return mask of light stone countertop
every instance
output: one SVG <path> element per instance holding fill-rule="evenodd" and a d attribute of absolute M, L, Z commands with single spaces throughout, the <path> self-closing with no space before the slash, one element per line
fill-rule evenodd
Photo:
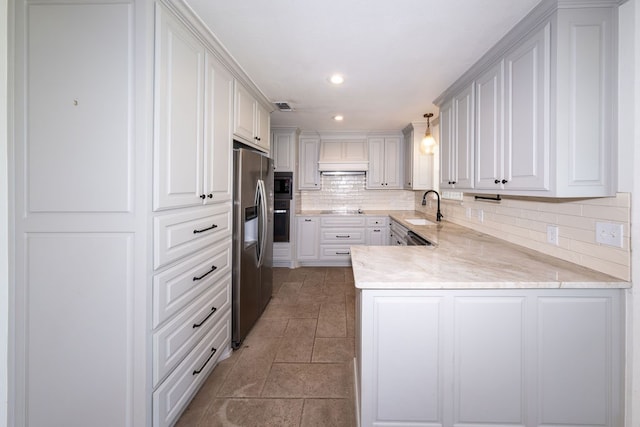
<path fill-rule="evenodd" d="M 436 225 L 416 226 L 405 221 L 411 218 L 424 218 L 435 222 L 435 218 L 429 217 L 418 211 L 367 211 L 363 214 L 371 216 L 388 216 L 431 242 L 435 246 L 351 246 L 351 256 L 356 288 L 364 289 L 455 289 L 548 288 L 630 288 L 630 283 L 614 277 L 513 244 L 468 228 L 444 221 Z M 320 213 L 307 211 L 298 213 L 312 215 Z"/>

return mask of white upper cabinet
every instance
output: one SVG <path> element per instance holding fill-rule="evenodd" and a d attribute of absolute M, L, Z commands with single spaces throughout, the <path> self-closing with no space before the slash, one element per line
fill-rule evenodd
<path fill-rule="evenodd" d="M 475 168 L 475 189 L 485 188 L 494 189 L 499 185 L 503 175 L 502 118 L 503 72 L 503 62 L 501 61 L 475 80 L 476 101 L 475 154 L 476 163 Z"/>
<path fill-rule="evenodd" d="M 497 185 L 507 190 L 549 190 L 549 181 L 545 166 L 546 161 L 549 157 L 549 135 L 545 130 L 549 125 L 549 112 L 545 107 L 546 95 L 550 91 L 548 72 L 550 65 L 550 24 L 547 24 L 525 41 L 508 52 L 504 60 L 504 88 L 503 165 L 502 174 L 494 179 L 500 181 Z"/>
<path fill-rule="evenodd" d="M 440 188 L 473 189 L 474 127 L 474 85 L 469 85 L 447 102 L 441 106 L 440 119 L 440 165 L 441 177 Z"/>
<path fill-rule="evenodd" d="M 549 183 L 545 173 L 545 160 L 548 156 L 549 144 L 548 134 L 544 132 L 549 122 L 549 115 L 544 106 L 545 95 L 549 90 L 549 77 L 545 71 L 549 66 L 549 35 L 550 25 L 548 24 L 532 36 L 509 51 L 503 60 L 492 67 L 476 80 L 476 153 L 475 188 L 493 190 L 548 190 Z"/>
<path fill-rule="evenodd" d="M 154 210 L 193 206 L 231 200 L 230 166 L 231 158 L 231 142 L 230 121 L 233 97 L 233 78 L 227 69 L 219 63 L 190 30 L 169 13 L 160 13 L 159 18 L 156 51 L 156 66 L 157 72 L 155 126 Z"/>
<path fill-rule="evenodd" d="M 426 154 L 421 152 L 420 147 L 421 142 L 426 130 L 426 122 L 413 122 L 404 129 L 404 175 L 403 188 L 409 190 L 425 190 L 433 188 L 434 163 L 433 165 L 434 158 L 433 154 Z"/>
<path fill-rule="evenodd" d="M 275 170 L 279 172 L 293 172 L 295 168 L 295 157 L 299 131 L 294 128 L 274 128 L 272 134 L 272 148 L 271 152 L 274 162 Z"/>
<path fill-rule="evenodd" d="M 400 137 L 374 137 L 368 139 L 369 168 L 366 183 L 367 189 L 398 189 L 402 187 L 401 176 L 401 162 L 402 146 Z"/>
<path fill-rule="evenodd" d="M 320 145 L 320 139 L 317 137 L 301 137 L 299 144 L 299 154 L 298 177 L 297 176 L 299 190 L 320 190 L 321 186 L 320 179 L 320 173 L 318 169 L 318 165 Z"/>
<path fill-rule="evenodd" d="M 269 152 L 270 148 L 270 113 L 240 82 L 236 81 L 235 88 L 234 136 L 243 142 L 248 143 L 264 151 Z"/>
<path fill-rule="evenodd" d="M 616 26 L 617 1 L 609 0 L 592 4 L 571 1 L 542 2 L 458 81 L 435 101 L 441 108 L 441 187 L 472 189 L 476 192 L 547 197 L 598 197 L 615 195 L 616 186 L 616 111 L 614 103 L 616 87 Z M 470 185 L 464 185 L 464 154 L 460 150 L 468 124 L 473 131 L 471 139 L 475 164 Z M 459 94 L 470 86 L 475 89 L 470 121 L 466 122 Z"/>

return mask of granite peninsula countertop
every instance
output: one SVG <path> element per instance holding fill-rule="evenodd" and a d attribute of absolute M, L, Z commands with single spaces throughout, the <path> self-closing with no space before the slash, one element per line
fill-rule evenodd
<path fill-rule="evenodd" d="M 351 246 L 351 256 L 356 288 L 364 289 L 438 289 L 563 288 L 630 288 L 630 283 L 608 275 L 522 247 L 471 229 L 445 221 L 432 225 L 413 225 L 405 220 L 413 218 L 425 218 L 435 223 L 435 219 L 417 211 L 366 211 L 362 215 L 375 216 L 389 216 L 396 221 L 431 242 L 434 246 Z M 298 215 L 313 215 L 324 214 L 319 211 L 302 211 Z"/>

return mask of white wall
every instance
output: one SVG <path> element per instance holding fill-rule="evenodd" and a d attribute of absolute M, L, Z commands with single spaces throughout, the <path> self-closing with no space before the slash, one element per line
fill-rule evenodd
<path fill-rule="evenodd" d="M 7 426 L 7 385 L 8 325 L 8 202 L 7 142 L 7 62 L 8 57 L 7 38 L 8 19 L 7 0 L 0 0 L 0 28 L 5 30 L 0 31 L 0 427 Z"/>

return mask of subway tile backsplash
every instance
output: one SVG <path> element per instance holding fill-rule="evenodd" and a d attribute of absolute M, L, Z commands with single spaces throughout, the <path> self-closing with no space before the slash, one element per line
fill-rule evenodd
<path fill-rule="evenodd" d="M 615 197 L 591 199 L 574 199 L 512 198 L 506 197 L 499 202 L 476 201 L 473 196 L 464 195 L 462 202 L 443 199 L 441 209 L 446 220 L 489 234 L 516 244 L 626 280 L 630 280 L 630 193 L 618 193 Z M 623 225 L 623 249 L 596 243 L 595 222 L 611 222 Z M 557 225 L 559 230 L 559 246 L 547 243 L 547 225 Z M 422 193 L 415 192 L 415 209 L 435 214 L 436 203 L 432 201 L 425 207 L 420 205 Z"/>
<path fill-rule="evenodd" d="M 366 175 L 355 175 L 333 176 L 321 175 L 321 189 L 314 191 L 301 191 L 300 196 L 300 209 L 305 210 L 351 210 L 364 209 L 375 210 L 379 209 L 414 210 L 414 196 L 413 191 L 397 190 L 366 190 Z"/>

